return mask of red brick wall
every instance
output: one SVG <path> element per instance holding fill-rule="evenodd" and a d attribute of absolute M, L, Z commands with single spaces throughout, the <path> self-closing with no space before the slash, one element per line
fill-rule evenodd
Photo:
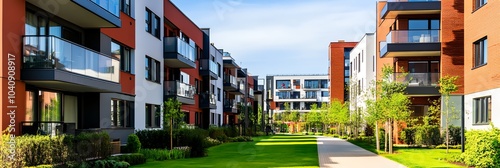
<path fill-rule="evenodd" d="M 441 48 L 441 77 L 448 76 L 460 76 L 455 84 L 459 85 L 459 90 L 453 94 L 464 94 L 464 39 L 464 14 L 463 16 L 464 8 L 464 1 L 454 0 L 442 0 L 441 3 Z"/>
<path fill-rule="evenodd" d="M 341 100 L 343 103 L 344 97 L 344 93 L 345 89 L 344 82 L 344 48 L 352 48 L 358 43 L 356 42 L 331 42 L 329 46 L 329 57 L 330 63 L 329 68 L 330 90 L 330 99 L 331 101 L 336 100 L 334 99 Z"/>
<path fill-rule="evenodd" d="M 472 1 L 466 1 L 464 9 L 465 13 L 464 20 L 465 20 L 464 53 L 465 58 L 464 60 L 465 80 L 464 85 L 466 85 L 465 94 L 469 94 L 496 88 L 500 87 L 500 72 L 499 68 L 500 62 L 500 32 L 499 34 L 500 26 L 500 20 L 499 22 L 500 14 L 499 10 L 500 8 L 500 1 L 488 1 L 488 3 L 474 11 Z M 488 56 L 487 65 L 477 68 L 473 68 L 474 55 L 473 54 L 473 43 L 487 35 L 488 49 Z"/>

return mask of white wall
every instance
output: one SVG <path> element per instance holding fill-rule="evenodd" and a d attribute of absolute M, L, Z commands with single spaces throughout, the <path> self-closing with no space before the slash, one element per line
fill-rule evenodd
<path fill-rule="evenodd" d="M 146 7 L 161 18 L 160 21 L 160 37 L 163 37 L 163 20 L 164 16 L 163 7 L 163 1 L 135 1 L 135 5 L 136 31 L 135 37 L 136 41 L 135 58 L 135 77 L 136 79 L 135 84 L 136 88 L 135 107 L 135 129 L 145 129 L 145 104 L 163 105 L 163 80 L 160 80 L 161 84 L 149 81 L 145 79 L 145 57 L 146 55 L 160 62 L 160 67 L 164 67 L 163 58 L 163 38 L 160 39 L 145 31 L 145 11 Z M 164 79 L 163 69 L 160 75 L 160 79 Z"/>
<path fill-rule="evenodd" d="M 298 75 L 292 75 L 288 76 L 274 76 L 273 85 L 272 91 L 274 96 L 274 102 L 289 102 L 291 107 L 294 101 L 295 102 L 300 102 L 300 106 L 299 109 L 301 109 L 305 107 L 305 102 L 325 103 L 329 103 L 329 96 L 327 97 L 321 97 L 321 92 L 324 91 L 328 92 L 329 91 L 328 87 L 326 88 L 319 89 L 315 90 L 317 93 L 318 99 L 313 100 L 307 99 L 309 101 L 304 101 L 304 99 L 278 99 L 276 93 L 279 92 L 276 88 L 277 84 L 276 85 L 276 81 L 281 80 L 289 80 L 291 85 L 291 87 L 290 91 L 299 91 L 301 97 L 305 97 L 306 93 L 306 91 L 314 91 L 312 90 L 304 90 L 304 81 L 306 80 L 323 79 L 328 81 L 328 75 L 302 75 L 304 76 Z M 294 79 L 299 79 L 301 85 L 300 89 L 295 89 L 293 82 Z M 310 110 L 299 110 L 299 112 L 307 112 Z M 283 110 L 274 110 L 277 112 L 281 112 Z"/>
<path fill-rule="evenodd" d="M 214 119 L 216 121 L 210 121 L 210 123 L 215 123 L 215 125 L 222 125 L 223 119 L 223 107 L 224 109 L 223 103 L 224 99 L 223 92 L 224 94 L 223 81 L 223 66 L 222 53 L 216 48 L 212 46 L 210 48 L 210 53 L 215 57 L 215 61 L 214 62 L 219 64 L 220 66 L 219 76 L 217 80 L 211 80 L 211 85 L 212 83 L 215 87 L 216 103 L 217 108 L 215 109 L 211 109 L 210 112 L 215 114 Z M 218 89 L 220 89 L 220 93 L 219 94 Z M 218 96 L 220 96 L 220 102 L 218 97 Z M 219 117 L 218 119 L 216 118 Z"/>
<path fill-rule="evenodd" d="M 366 102 L 367 98 L 375 98 L 372 96 L 363 96 L 369 93 L 374 86 L 375 85 L 371 83 L 376 79 L 376 69 L 373 67 L 376 66 L 376 58 L 373 57 L 376 55 L 376 49 L 375 33 L 367 33 L 358 43 L 353 49 L 350 54 L 350 65 L 352 65 L 350 68 L 352 74 L 350 82 L 350 100 L 351 98 L 350 109 L 352 110 L 356 109 L 356 107 L 364 109 L 366 108 Z M 360 81 L 361 92 L 362 93 L 358 94 L 354 91 L 359 82 Z M 357 65 L 360 58 L 359 66 Z"/>
<path fill-rule="evenodd" d="M 472 129 L 488 129 L 492 127 L 489 125 L 473 125 L 473 99 L 476 98 L 491 96 L 491 120 L 492 124 L 496 127 L 500 126 L 500 113 L 496 113 L 500 111 L 500 88 L 495 88 L 497 89 L 487 90 L 471 94 L 468 94 L 464 96 L 464 100 L 465 102 L 464 106 L 465 114 L 465 126 L 467 130 Z"/>

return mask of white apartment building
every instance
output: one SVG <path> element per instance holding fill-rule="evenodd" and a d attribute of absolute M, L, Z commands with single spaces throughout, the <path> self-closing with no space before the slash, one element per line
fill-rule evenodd
<path fill-rule="evenodd" d="M 267 100 L 268 98 L 271 114 L 283 112 L 285 109 L 285 103 L 289 104 L 291 110 L 296 110 L 300 112 L 310 112 L 312 104 L 317 104 L 319 108 L 322 103 L 329 103 L 330 99 L 329 94 L 329 86 L 328 75 L 282 75 L 266 76 L 267 82 L 266 81 L 268 91 Z"/>
<path fill-rule="evenodd" d="M 348 63 L 350 68 L 350 80 L 349 84 L 350 104 L 350 111 L 353 112 L 357 109 L 363 112 L 366 107 L 366 100 L 375 98 L 375 95 L 371 91 L 375 88 L 376 72 L 376 52 L 375 33 L 366 33 L 350 53 L 350 59 Z"/>
<path fill-rule="evenodd" d="M 212 44 L 210 45 L 210 54 L 213 60 L 214 64 L 214 67 L 216 64 L 216 68 L 214 68 L 214 71 L 218 71 L 217 78 L 216 80 L 212 79 L 210 83 L 212 88 L 211 89 L 214 94 L 214 100 L 216 104 L 216 108 L 212 109 L 210 109 L 210 125 L 217 126 L 221 126 L 223 121 L 223 78 L 222 74 L 223 56 L 223 51 L 218 49 Z"/>

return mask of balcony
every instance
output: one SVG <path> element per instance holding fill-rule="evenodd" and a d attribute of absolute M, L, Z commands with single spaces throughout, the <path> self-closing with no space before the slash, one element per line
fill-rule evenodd
<path fill-rule="evenodd" d="M 409 84 L 408 85 L 406 91 L 407 95 L 420 95 L 425 96 L 427 95 L 432 96 L 441 94 L 439 93 L 438 82 L 440 77 L 440 73 L 409 73 L 405 76 L 401 73 L 394 73 L 393 79 L 396 81 Z"/>
<path fill-rule="evenodd" d="M 232 113 L 238 113 L 237 104 L 237 102 L 233 99 L 226 99 L 225 98 L 223 106 L 224 104 L 223 112 Z"/>
<path fill-rule="evenodd" d="M 21 79 L 25 81 L 29 84 L 50 89 L 77 92 L 121 92 L 121 85 L 119 84 L 120 64 L 118 59 L 110 56 L 105 55 L 69 41 L 53 36 L 25 36 L 23 39 L 23 66 L 21 75 Z"/>
<path fill-rule="evenodd" d="M 408 57 L 431 56 L 440 56 L 441 52 L 440 34 L 440 30 L 393 30 L 387 34 L 385 42 L 380 42 L 380 57 Z"/>
<path fill-rule="evenodd" d="M 212 93 L 202 93 L 204 94 L 200 94 L 199 97 L 200 108 L 205 109 L 215 109 L 217 108 L 216 103 L 216 95 Z"/>
<path fill-rule="evenodd" d="M 200 75 L 203 76 L 209 76 L 211 80 L 216 80 L 218 79 L 219 71 L 219 66 L 213 61 L 209 59 L 201 59 L 200 71 Z"/>
<path fill-rule="evenodd" d="M 253 88 L 249 88 L 248 94 L 249 96 L 249 98 L 254 98 L 254 89 Z"/>
<path fill-rule="evenodd" d="M 180 102 L 184 104 L 194 105 L 195 103 L 194 96 L 196 91 L 194 86 L 176 81 L 165 81 L 164 84 L 164 89 L 165 101 L 169 98 L 174 98 L 178 100 Z"/>
<path fill-rule="evenodd" d="M 190 45 L 190 44 L 182 40 L 177 37 L 164 37 L 164 53 L 165 65 L 171 68 L 196 68 L 195 58 L 197 53 L 195 47 Z"/>
<path fill-rule="evenodd" d="M 224 90 L 227 91 L 236 91 L 238 88 L 238 84 L 236 80 L 236 77 L 228 74 L 224 74 L 223 78 L 223 82 Z"/>
<path fill-rule="evenodd" d="M 226 68 L 239 68 L 239 67 L 235 60 L 226 52 L 224 52 L 223 55 L 223 67 Z"/>
<path fill-rule="evenodd" d="M 411 15 L 434 14 L 440 14 L 441 8 L 441 1 L 439 0 L 388 0 L 384 7 L 383 8 L 380 13 L 381 19 L 391 18 L 395 18 L 399 15 Z"/>
<path fill-rule="evenodd" d="M 245 83 L 242 79 L 241 81 L 239 81 L 237 86 L 238 86 L 237 92 L 235 92 L 235 94 L 240 95 L 244 95 L 245 93 Z"/>
<path fill-rule="evenodd" d="M 25 0 L 29 3 L 50 13 L 79 26 L 85 28 L 96 28 L 117 27 L 121 27 L 121 21 L 119 17 L 119 1 L 115 0 L 61 0 L 53 1 L 50 3 L 44 1 L 36 0 Z"/>

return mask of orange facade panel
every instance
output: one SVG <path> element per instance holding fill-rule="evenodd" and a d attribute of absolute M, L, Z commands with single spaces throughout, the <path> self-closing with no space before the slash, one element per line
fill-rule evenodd
<path fill-rule="evenodd" d="M 357 42 L 345 42 L 339 41 L 341 42 L 331 42 L 329 46 L 329 57 L 330 63 L 329 68 L 330 90 L 330 99 L 331 101 L 335 100 L 339 100 L 343 102 L 345 98 L 344 94 L 346 89 L 344 81 L 345 75 L 345 68 L 344 63 L 345 59 L 344 54 L 345 48 L 354 48 Z"/>
<path fill-rule="evenodd" d="M 126 14 L 122 12 L 120 12 L 121 26 L 121 28 L 102 28 L 101 31 L 102 33 L 123 44 L 131 48 L 135 48 L 135 20 Z"/>
<path fill-rule="evenodd" d="M 170 1 L 164 1 L 164 16 L 178 28 L 184 33 L 190 37 L 202 50 L 203 48 L 203 34 L 199 27 L 193 22 L 179 9 Z"/>

